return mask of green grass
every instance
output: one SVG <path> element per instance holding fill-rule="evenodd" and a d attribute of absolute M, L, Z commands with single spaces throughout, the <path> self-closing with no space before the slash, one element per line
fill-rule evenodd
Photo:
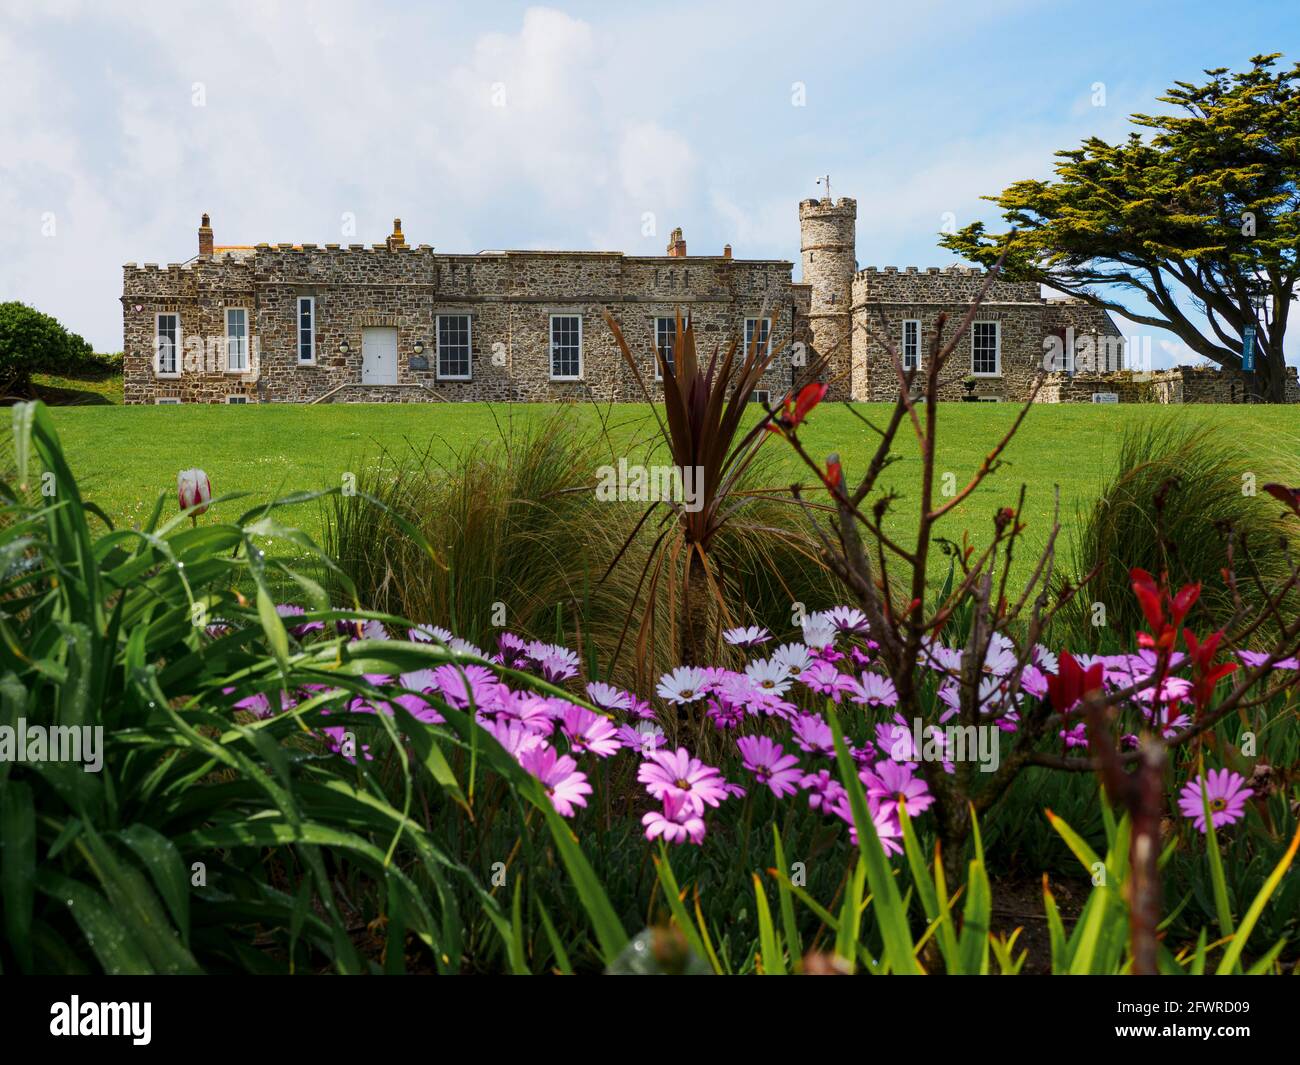
<path fill-rule="evenodd" d="M 123 380 L 121 375 L 112 373 L 88 373 L 73 375 L 35 374 L 32 378 L 34 395 L 51 406 L 118 405 L 123 404 Z"/>
<path fill-rule="evenodd" d="M 82 472 L 82 491 L 121 525 L 144 521 L 160 490 L 172 495 L 178 470 L 197 466 L 207 471 L 217 494 L 242 490 L 261 497 L 340 484 L 344 475 L 394 456 L 427 451 L 435 463 L 477 440 L 497 436 L 499 421 L 546 418 L 550 405 L 468 404 L 64 407 L 51 410 L 73 466 Z M 1026 484 L 1026 541 L 1016 567 L 1027 574 L 1030 548 L 1042 546 L 1050 529 L 1054 486 L 1060 485 L 1062 524 L 1072 525 L 1078 504 L 1091 504 L 1112 469 L 1125 425 L 1167 418 L 1221 425 L 1253 458 L 1250 470 L 1261 484 L 1274 479 L 1296 484 L 1300 452 L 1300 421 L 1291 407 L 1233 406 L 1039 405 L 1032 409 L 1006 453 L 1004 466 L 945 522 L 946 534 L 957 540 L 967 528 L 977 544 L 988 540 L 996 507 L 1015 504 L 1020 484 Z M 939 471 L 952 471 L 960 488 L 1011 424 L 1017 408 L 1009 404 L 943 404 L 940 419 Z M 859 477 L 874 449 L 876 435 L 840 405 L 830 405 L 816 411 L 800 436 L 815 456 L 838 450 L 850 481 Z M 610 407 L 572 406 L 573 419 L 587 426 L 607 423 L 611 459 L 646 460 L 654 426 L 648 406 L 624 404 Z M 903 538 L 911 534 L 919 460 L 910 428 L 899 433 L 901 459 L 887 470 L 881 482 L 902 492 L 888 525 Z M 768 444 L 777 459 L 775 484 L 812 481 L 786 443 L 774 438 Z M 311 505 L 293 518 L 316 536 L 323 516 Z M 889 409 L 882 404 L 862 404 L 857 410 L 880 425 Z"/>

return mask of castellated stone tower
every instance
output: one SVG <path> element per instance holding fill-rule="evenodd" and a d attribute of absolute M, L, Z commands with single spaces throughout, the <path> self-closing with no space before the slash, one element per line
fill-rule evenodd
<path fill-rule="evenodd" d="M 802 282 L 811 286 L 809 322 L 813 352 L 829 361 L 823 377 L 830 386 L 827 399 L 849 399 L 852 391 L 850 347 L 852 284 L 856 269 L 855 250 L 856 200 L 842 196 L 837 202 L 829 198 L 803 200 L 799 205 Z"/>

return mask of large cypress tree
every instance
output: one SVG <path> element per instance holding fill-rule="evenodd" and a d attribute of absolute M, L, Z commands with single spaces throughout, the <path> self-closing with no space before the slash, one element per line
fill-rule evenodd
<path fill-rule="evenodd" d="M 1174 106 L 1172 114 L 1131 116 L 1139 130 L 1115 146 L 1094 136 L 1077 148 L 1056 153 L 1055 180 L 1019 180 L 994 198 L 1013 229 L 988 235 L 980 222 L 942 238 L 942 245 L 987 266 L 1005 250 L 1008 276 L 1035 281 L 1144 324 L 1171 330 L 1193 351 L 1222 366 L 1241 369 L 1245 329 L 1255 326 L 1253 391 L 1258 398 L 1281 402 L 1285 385 L 1283 341 L 1296 292 L 1300 230 L 1300 63 L 1286 70 L 1274 69 L 1280 54 L 1254 56 L 1249 70 L 1232 74 L 1226 67 L 1208 70 L 1205 84 L 1178 82 L 1159 100 Z M 1116 299 L 1124 291 L 1141 293 L 1151 312 L 1125 309 Z"/>

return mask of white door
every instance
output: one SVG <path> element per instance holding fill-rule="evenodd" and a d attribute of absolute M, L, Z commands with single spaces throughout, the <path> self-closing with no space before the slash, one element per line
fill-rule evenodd
<path fill-rule="evenodd" d="M 367 328 L 363 330 L 362 347 L 363 364 L 362 371 L 362 383 L 380 385 L 396 384 L 398 380 L 397 361 L 397 330 L 393 328 Z"/>

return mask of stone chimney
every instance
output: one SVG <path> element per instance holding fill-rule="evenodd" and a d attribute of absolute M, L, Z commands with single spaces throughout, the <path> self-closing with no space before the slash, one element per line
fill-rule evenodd
<path fill-rule="evenodd" d="M 732 248 L 730 244 L 725 244 L 723 251 L 723 259 L 732 259 Z"/>
<path fill-rule="evenodd" d="M 667 255 L 670 257 L 687 257 L 687 248 L 681 227 L 677 227 L 672 230 L 669 243 L 667 247 Z"/>
<path fill-rule="evenodd" d="M 388 237 L 386 242 L 387 246 L 390 251 L 405 247 L 406 243 L 401 227 L 401 218 L 395 218 L 393 222 L 393 233 Z"/>
<path fill-rule="evenodd" d="M 198 255 L 204 257 L 211 257 L 214 252 L 214 237 L 208 213 L 204 213 L 201 218 L 201 224 L 198 231 Z"/>

